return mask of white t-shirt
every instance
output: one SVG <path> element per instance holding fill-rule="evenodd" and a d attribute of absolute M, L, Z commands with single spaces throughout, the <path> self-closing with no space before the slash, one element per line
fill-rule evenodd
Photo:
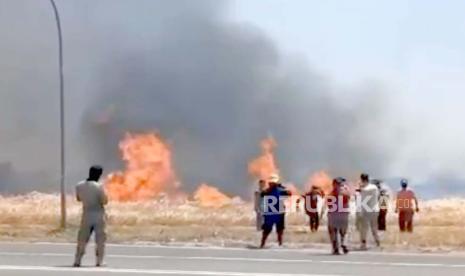
<path fill-rule="evenodd" d="M 379 210 L 379 190 L 376 185 L 370 183 L 365 186 L 361 188 L 361 202 L 365 204 L 361 204 L 361 212 L 378 212 Z"/>

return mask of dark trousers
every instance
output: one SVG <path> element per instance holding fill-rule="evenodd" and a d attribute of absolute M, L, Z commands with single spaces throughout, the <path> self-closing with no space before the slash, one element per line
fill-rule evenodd
<path fill-rule="evenodd" d="M 264 223 L 262 228 L 263 230 L 262 235 L 262 239 L 260 247 L 264 248 L 266 241 L 274 226 L 276 227 L 277 237 L 279 245 L 281 246 L 283 242 L 283 235 L 285 227 L 285 214 L 274 214 L 270 215 L 265 215 L 264 218 Z"/>
<path fill-rule="evenodd" d="M 307 214 L 309 217 L 309 221 L 310 229 L 313 233 L 314 232 L 318 231 L 319 225 L 319 214 L 316 212 L 308 212 Z"/>
<path fill-rule="evenodd" d="M 386 231 L 386 223 L 387 209 L 380 209 L 378 219 L 378 230 L 381 231 Z"/>

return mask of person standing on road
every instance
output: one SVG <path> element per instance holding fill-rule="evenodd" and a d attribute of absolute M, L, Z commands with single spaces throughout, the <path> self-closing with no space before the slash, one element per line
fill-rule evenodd
<path fill-rule="evenodd" d="M 341 247 L 345 255 L 350 251 L 345 244 L 345 237 L 347 232 L 349 219 L 350 207 L 349 209 L 350 196 L 350 192 L 348 188 L 345 184 L 345 179 L 340 177 L 333 180 L 333 189 L 330 194 L 327 195 L 321 213 L 322 217 L 326 209 L 328 210 L 328 231 L 332 246 L 332 255 L 340 255 L 339 247 Z"/>
<path fill-rule="evenodd" d="M 279 176 L 274 174 L 270 178 L 269 184 L 267 189 L 261 193 L 264 198 L 264 219 L 262 237 L 260 248 L 265 248 L 266 241 L 274 226 L 276 227 L 277 237 L 279 246 L 282 246 L 283 242 L 283 236 L 285 228 L 285 210 L 284 199 L 292 194 L 279 182 Z"/>
<path fill-rule="evenodd" d="M 305 201 L 305 211 L 309 218 L 310 231 L 313 232 L 317 232 L 319 227 L 319 219 L 318 204 L 320 200 L 320 199 L 324 197 L 324 193 L 323 192 L 319 187 L 313 186 L 312 186 L 309 192 L 306 193 L 303 197 Z"/>
<path fill-rule="evenodd" d="M 361 179 L 360 188 L 360 193 L 361 205 L 360 203 L 361 226 L 360 233 L 361 247 L 362 251 L 367 249 L 367 233 L 369 229 L 370 229 L 377 247 L 381 246 L 378 234 L 378 227 L 379 205 L 379 193 L 378 189 L 374 184 L 370 183 L 368 174 L 362 174 L 360 178 Z"/>
<path fill-rule="evenodd" d="M 362 227 L 362 220 L 361 209 L 362 209 L 360 205 L 361 205 L 361 198 L 360 189 L 356 189 L 354 192 L 355 213 L 355 227 L 358 232 L 360 232 Z"/>
<path fill-rule="evenodd" d="M 263 212 L 263 199 L 262 192 L 265 191 L 266 187 L 266 181 L 262 179 L 263 180 L 259 180 L 258 184 L 258 188 L 255 192 L 254 203 L 254 207 L 256 215 L 256 225 L 257 231 L 259 231 L 263 230 L 264 217 Z"/>
<path fill-rule="evenodd" d="M 401 190 L 397 193 L 396 204 L 395 212 L 399 214 L 399 228 L 401 232 L 406 232 L 413 233 L 413 222 L 414 210 L 419 213 L 419 208 L 418 201 L 415 194 L 411 189 L 407 189 L 408 185 L 408 181 L 404 178 L 401 182 Z M 415 203 L 415 208 L 413 207 Z"/>
<path fill-rule="evenodd" d="M 101 184 L 98 182 L 103 172 L 103 168 L 100 166 L 92 166 L 89 171 L 89 176 L 86 180 L 79 183 L 76 187 L 76 197 L 77 201 L 82 202 L 82 215 L 80 227 L 78 234 L 77 247 L 75 258 L 74 266 L 79 267 L 88 242 L 92 233 L 95 232 L 96 252 L 96 266 L 102 266 L 103 264 L 104 252 L 106 239 L 105 224 L 105 206 L 108 202 L 108 199 Z"/>

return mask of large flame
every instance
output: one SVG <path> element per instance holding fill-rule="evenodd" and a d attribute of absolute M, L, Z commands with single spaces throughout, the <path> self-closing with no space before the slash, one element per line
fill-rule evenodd
<path fill-rule="evenodd" d="M 109 174 L 106 180 L 105 187 L 110 199 L 120 201 L 134 201 L 151 199 L 162 194 L 170 195 L 174 198 L 178 197 L 182 199 L 186 198 L 185 194 L 178 190 L 179 182 L 173 167 L 171 147 L 158 134 L 150 133 L 132 134 L 128 133 L 120 143 L 119 147 L 122 153 L 122 157 L 126 164 L 125 170 Z M 260 144 L 263 153 L 248 164 L 248 172 L 253 178 L 267 180 L 273 174 L 280 174 L 273 151 L 277 145 L 272 136 L 262 140 Z M 233 200 L 215 187 L 205 184 L 201 184 L 192 197 L 203 207 L 220 207 L 231 203 Z M 330 193 L 332 186 L 331 176 L 323 171 L 311 175 L 305 188 L 309 189 L 312 185 L 322 189 L 326 194 Z M 296 186 L 289 184 L 287 188 L 295 195 L 300 194 Z"/>
<path fill-rule="evenodd" d="M 194 200 L 198 202 L 200 206 L 207 207 L 214 207 L 216 208 L 224 206 L 230 204 L 232 200 L 231 198 L 224 194 L 215 187 L 210 186 L 207 184 L 201 184 L 194 194 Z"/>
<path fill-rule="evenodd" d="M 332 190 L 332 178 L 327 173 L 323 171 L 319 171 L 311 175 L 308 180 L 306 186 L 306 190 L 310 190 L 312 186 L 314 186 L 320 188 L 326 195 L 330 193 Z"/>
<path fill-rule="evenodd" d="M 274 154 L 274 150 L 277 145 L 275 140 L 271 136 L 262 140 L 260 144 L 262 151 L 261 155 L 257 157 L 248 164 L 248 170 L 249 174 L 257 180 L 259 179 L 268 180 L 269 176 L 273 174 L 279 174 L 279 170 L 277 166 Z"/>
<path fill-rule="evenodd" d="M 161 193 L 173 193 L 179 186 L 172 162 L 172 154 L 169 145 L 158 135 L 153 133 L 133 134 L 128 133 L 119 145 L 126 167 L 124 171 L 115 172 L 110 174 L 107 178 L 105 187 L 109 196 L 112 200 L 127 201 L 143 200 L 153 198 Z"/>

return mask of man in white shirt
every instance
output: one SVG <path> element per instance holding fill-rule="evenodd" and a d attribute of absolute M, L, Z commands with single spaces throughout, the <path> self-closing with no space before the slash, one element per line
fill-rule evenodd
<path fill-rule="evenodd" d="M 360 214 L 361 220 L 360 231 L 361 249 L 366 251 L 367 247 L 367 241 L 366 241 L 368 229 L 370 228 L 375 242 L 377 246 L 380 246 L 380 242 L 378 232 L 379 201 L 379 191 L 375 184 L 370 183 L 368 174 L 361 174 L 360 197 L 361 201 L 359 205 L 361 209 Z"/>
<path fill-rule="evenodd" d="M 81 223 L 78 235 L 77 247 L 74 265 L 76 267 L 81 266 L 81 261 L 92 232 L 95 232 L 96 252 L 96 266 L 102 266 L 103 264 L 105 241 L 106 243 L 105 220 L 105 210 L 104 206 L 108 203 L 108 199 L 101 184 L 98 182 L 103 172 L 102 166 L 92 166 L 89 171 L 89 176 L 86 180 L 79 183 L 76 187 L 76 197 L 77 201 L 82 202 L 82 214 Z"/>

